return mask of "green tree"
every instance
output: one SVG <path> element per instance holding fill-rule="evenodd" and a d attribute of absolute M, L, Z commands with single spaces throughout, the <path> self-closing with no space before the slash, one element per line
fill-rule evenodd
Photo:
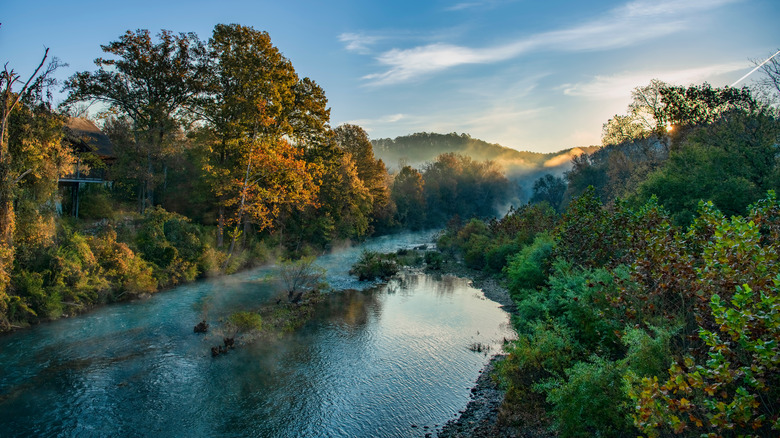
<path fill-rule="evenodd" d="M 724 113 L 736 110 L 748 112 L 754 111 L 759 105 L 746 86 L 740 89 L 731 87 L 713 88 L 708 82 L 698 86 L 685 87 L 681 86 L 668 86 L 661 89 L 661 99 L 665 107 L 659 117 L 658 121 L 660 125 L 673 127 L 671 129 L 685 132 L 689 128 L 713 123 Z"/>
<path fill-rule="evenodd" d="M 408 227 L 414 230 L 422 228 L 425 223 L 426 209 L 424 193 L 424 181 L 421 173 L 415 169 L 409 166 L 404 166 L 394 178 L 391 192 L 391 196 L 396 206 L 396 221 L 403 226 Z"/>
<path fill-rule="evenodd" d="M 436 160 L 425 167 L 423 173 L 425 197 L 427 208 L 428 225 L 439 225 L 456 215 L 465 218 L 494 216 L 498 206 L 507 202 L 511 194 L 509 182 L 498 165 L 491 161 L 479 162 L 461 154 L 447 153 L 439 156 Z"/>
<path fill-rule="evenodd" d="M 324 246 L 336 239 L 362 239 L 368 234 L 373 206 L 371 195 L 359 177 L 356 166 L 350 155 L 337 146 L 333 140 L 325 144 L 308 148 L 306 152 L 306 160 L 320 167 L 322 171 L 318 186 L 317 205 L 309 205 L 302 214 L 288 215 L 283 224 L 286 242 L 289 248 L 298 250 L 305 242 Z"/>
<path fill-rule="evenodd" d="M 672 154 L 664 167 L 649 176 L 637 189 L 640 199 L 646 199 L 653 195 L 673 214 L 676 222 L 683 224 L 687 223 L 693 218 L 700 200 L 711 200 L 722 211 L 728 215 L 742 215 L 749 204 L 758 200 L 767 190 L 780 188 L 780 164 L 777 157 L 777 145 L 780 138 L 780 124 L 772 111 L 763 110 L 753 113 L 734 111 L 723 115 L 717 122 L 694 129 Z"/>
<path fill-rule="evenodd" d="M 647 86 L 636 87 L 632 92 L 632 102 L 628 105 L 628 115 L 617 115 L 603 125 L 602 142 L 604 146 L 620 144 L 626 142 L 655 136 L 661 138 L 666 136 L 666 127 L 664 123 L 664 113 L 666 105 L 662 97 L 662 91 L 670 85 L 654 78 Z"/>
<path fill-rule="evenodd" d="M 70 92 L 63 105 L 68 106 L 84 101 L 105 103 L 109 109 L 132 120 L 133 145 L 138 159 L 143 165 L 136 177 L 139 208 L 141 212 L 155 203 L 155 192 L 164 180 L 168 159 L 174 152 L 165 148 L 171 146 L 171 135 L 177 132 L 184 116 L 184 110 L 193 106 L 195 98 L 203 92 L 207 74 L 206 47 L 194 33 L 176 35 L 163 29 L 157 36 L 159 41 L 154 41 L 148 30 L 142 29 L 134 32 L 129 30 L 117 40 L 101 47 L 105 53 L 112 55 L 115 59 L 96 58 L 97 71 L 76 73 L 66 81 L 64 90 Z"/>
<path fill-rule="evenodd" d="M 533 182 L 533 194 L 530 201 L 532 203 L 546 202 L 557 211 L 560 209 L 567 187 L 563 178 L 555 176 L 551 174 L 547 174 Z"/>

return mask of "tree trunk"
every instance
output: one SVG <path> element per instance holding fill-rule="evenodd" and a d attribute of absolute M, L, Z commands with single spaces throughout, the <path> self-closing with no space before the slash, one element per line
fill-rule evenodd
<path fill-rule="evenodd" d="M 4 297 L 8 288 L 15 255 L 15 249 L 13 240 L 15 229 L 15 216 L 13 194 L 14 181 L 10 166 L 10 157 L 7 153 L 3 153 L 4 158 L 0 162 L 0 312 L 5 303 Z M 3 152 L 7 152 L 7 141 L 4 141 L 2 146 Z M 0 324 L 2 321 L 3 317 L 0 313 Z"/>
<path fill-rule="evenodd" d="M 232 256 L 240 227 L 244 220 L 246 198 L 252 166 L 252 156 L 253 150 L 250 150 L 249 158 L 246 169 L 245 178 L 242 186 L 241 197 L 234 232 L 231 239 L 231 243 L 227 257 L 223 265 L 224 270 L 227 266 Z"/>
<path fill-rule="evenodd" d="M 244 220 L 244 229 L 242 235 L 242 246 L 246 247 L 247 243 L 247 237 L 252 230 L 251 223 L 248 216 L 245 215 Z"/>
<path fill-rule="evenodd" d="M 217 230 L 216 243 L 218 248 L 222 248 L 224 244 L 224 236 L 225 216 L 225 212 L 223 196 L 219 197 L 218 222 L 218 226 Z"/>

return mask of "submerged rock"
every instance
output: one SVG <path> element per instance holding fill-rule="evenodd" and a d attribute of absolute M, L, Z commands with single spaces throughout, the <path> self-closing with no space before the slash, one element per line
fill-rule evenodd
<path fill-rule="evenodd" d="M 195 325 L 194 328 L 194 333 L 207 333 L 209 326 L 209 324 L 204 320 Z"/>

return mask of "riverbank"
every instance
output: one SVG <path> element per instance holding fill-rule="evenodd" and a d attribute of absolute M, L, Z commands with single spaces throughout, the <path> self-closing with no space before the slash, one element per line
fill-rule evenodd
<path fill-rule="evenodd" d="M 437 434 L 438 438 L 508 438 L 513 437 L 536 438 L 548 438 L 556 435 L 541 429 L 530 429 L 520 430 L 514 427 L 508 426 L 499 421 L 499 411 L 505 395 L 505 391 L 501 389 L 493 376 L 499 363 L 505 359 L 506 354 L 495 354 L 480 372 L 479 376 L 471 390 L 471 398 L 465 409 L 461 411 L 459 416 L 447 422 Z M 504 310 L 511 314 L 516 311 L 516 307 L 507 289 L 500 284 L 495 278 L 483 272 L 469 268 L 457 260 L 450 260 L 442 265 L 442 275 L 453 275 L 471 280 L 474 287 L 482 290 L 486 298 L 499 303 Z"/>
<path fill-rule="evenodd" d="M 471 390 L 471 399 L 464 410 L 460 411 L 460 416 L 446 423 L 438 434 L 438 438 L 456 438 L 509 437 L 513 436 L 509 430 L 498 425 L 498 412 L 504 397 L 504 393 L 492 377 L 496 364 L 503 360 L 506 356 L 499 354 L 492 357 L 486 366 L 481 371 L 475 385 Z"/>

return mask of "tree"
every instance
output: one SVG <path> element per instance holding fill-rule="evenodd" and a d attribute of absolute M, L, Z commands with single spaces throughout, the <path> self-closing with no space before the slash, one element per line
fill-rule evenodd
<path fill-rule="evenodd" d="M 6 65 L 0 73 L 0 330 L 8 327 L 7 312 L 8 304 L 15 299 L 7 294 L 11 276 L 11 272 L 16 254 L 15 236 L 17 227 L 17 217 L 15 207 L 19 194 L 19 186 L 25 177 L 36 178 L 47 176 L 51 179 L 52 175 L 45 173 L 39 173 L 39 169 L 54 165 L 54 178 L 59 174 L 59 165 L 69 162 L 68 157 L 61 153 L 59 141 L 62 134 L 58 127 L 62 127 L 62 120 L 53 116 L 48 105 L 42 97 L 54 83 L 51 75 L 60 64 L 55 57 L 45 68 L 49 50 L 46 49 L 39 65 L 28 79 L 23 83 L 20 75 Z M 14 129 L 14 119 L 17 115 L 36 118 L 33 124 L 24 127 L 17 123 L 18 130 Z M 15 92 L 13 88 L 22 83 L 21 89 Z"/>
<path fill-rule="evenodd" d="M 632 92 L 632 103 L 629 104 L 629 113 L 638 123 L 645 133 L 655 133 L 661 135 L 665 134 L 664 115 L 665 108 L 667 103 L 663 101 L 663 95 L 662 91 L 670 86 L 659 79 L 652 79 L 647 86 L 635 88 Z"/>
<path fill-rule="evenodd" d="M 140 212 L 154 204 L 157 185 L 165 179 L 166 159 L 172 152 L 164 149 L 171 133 L 175 133 L 184 116 L 183 110 L 192 106 L 195 98 L 203 92 L 207 72 L 206 51 L 204 44 L 192 33 L 176 35 L 164 29 L 158 35 L 158 41 L 153 41 L 149 31 L 142 29 L 134 32 L 128 31 L 117 40 L 101 47 L 104 52 L 118 59 L 97 58 L 94 63 L 100 68 L 95 72 L 80 72 L 67 79 L 64 90 L 70 92 L 63 105 L 68 106 L 85 101 L 106 103 L 109 110 L 125 116 L 131 120 L 135 146 L 138 150 L 143 167 L 138 175 L 137 192 Z"/>
<path fill-rule="evenodd" d="M 675 129 L 685 129 L 713 123 L 723 114 L 734 110 L 750 112 L 758 109 L 758 104 L 747 87 L 739 89 L 730 87 L 714 88 L 707 83 L 697 86 L 686 87 L 678 86 L 668 86 L 661 89 L 661 99 L 664 105 L 658 120 L 660 126 L 669 126 Z"/>
<path fill-rule="evenodd" d="M 625 142 L 644 137 L 647 131 L 644 128 L 638 121 L 634 115 L 616 115 L 610 119 L 603 125 L 602 132 L 602 145 L 604 146 L 621 144 Z"/>
<path fill-rule="evenodd" d="M 397 207 L 396 214 L 396 220 L 402 225 L 410 228 L 414 230 L 422 228 L 425 223 L 426 215 L 426 208 L 424 192 L 424 182 L 422 174 L 418 171 L 410 166 L 404 166 L 394 178 L 391 192 L 391 196 Z"/>
<path fill-rule="evenodd" d="M 547 174 L 533 182 L 533 194 L 530 201 L 531 203 L 548 202 L 557 212 L 560 209 L 567 186 L 563 178 L 555 176 L 551 174 Z"/>
<path fill-rule="evenodd" d="M 775 105 L 780 104 L 780 57 L 778 57 L 780 51 L 773 54 L 767 61 L 755 60 L 753 61 L 761 70 L 763 74 L 761 78 L 756 81 L 754 88 L 757 94 L 765 99 L 766 102 Z"/>
<path fill-rule="evenodd" d="M 568 183 L 568 188 L 565 197 L 565 204 L 583 194 L 589 187 L 593 187 L 600 196 L 604 193 L 608 181 L 607 179 L 606 168 L 593 157 L 583 153 L 582 155 L 572 158 L 572 168 L 564 173 L 564 177 Z"/>
<path fill-rule="evenodd" d="M 372 198 L 372 214 L 373 220 L 371 224 L 375 227 L 389 227 L 393 217 L 395 207 L 390 199 L 389 178 L 384 162 L 374 157 L 373 148 L 366 132 L 358 125 L 344 124 L 334 129 L 335 140 L 341 149 L 350 154 L 355 164 L 359 177 L 363 183 L 367 187 Z"/>
<path fill-rule="evenodd" d="M 423 173 L 425 200 L 427 207 L 428 225 L 440 225 L 456 215 L 465 218 L 494 216 L 498 206 L 507 202 L 510 194 L 509 183 L 500 168 L 492 161 L 477 162 L 469 157 L 448 152 L 437 157 L 436 161 L 426 166 Z"/>
<path fill-rule="evenodd" d="M 767 190 L 780 188 L 780 165 L 777 160 L 777 144 L 780 139 L 780 130 L 777 117 L 769 111 L 760 111 L 753 114 L 737 111 L 727 114 L 715 123 L 694 129 L 672 154 L 663 168 L 649 175 L 648 179 L 639 185 L 637 192 L 642 200 L 656 194 L 661 203 L 672 212 L 678 223 L 687 223 L 693 218 L 700 200 L 711 200 L 722 211 L 728 215 L 742 215 L 749 204 L 759 199 Z"/>
<path fill-rule="evenodd" d="M 330 110 L 327 106 L 327 99 L 323 89 L 314 81 L 306 77 L 297 82 L 293 87 L 294 101 L 287 114 L 291 127 L 291 136 L 297 144 L 307 147 L 328 143 L 331 133 L 328 126 L 329 122 Z"/>
<path fill-rule="evenodd" d="M 211 69 L 207 86 L 208 94 L 200 103 L 201 111 L 213 136 L 207 146 L 203 168 L 212 190 L 216 196 L 219 211 L 218 226 L 218 244 L 222 244 L 224 226 L 234 225 L 231 254 L 242 222 L 247 230 L 250 223 L 256 224 L 260 230 L 271 227 L 285 205 L 300 208 L 313 204 L 317 190 L 314 179 L 320 174 L 317 166 L 304 160 L 304 150 L 291 144 L 290 139 L 305 143 L 314 141 L 326 127 L 328 112 L 324 107 L 326 100 L 322 91 L 312 80 L 299 81 L 291 63 L 272 44 L 268 34 L 245 26 L 218 24 L 209 42 Z"/>
<path fill-rule="evenodd" d="M 315 265 L 315 257 L 309 256 L 293 261 L 288 259 L 279 261 L 279 276 L 284 289 L 287 293 L 288 301 L 292 303 L 298 303 L 305 293 L 316 288 L 322 280 L 325 270 Z"/>

